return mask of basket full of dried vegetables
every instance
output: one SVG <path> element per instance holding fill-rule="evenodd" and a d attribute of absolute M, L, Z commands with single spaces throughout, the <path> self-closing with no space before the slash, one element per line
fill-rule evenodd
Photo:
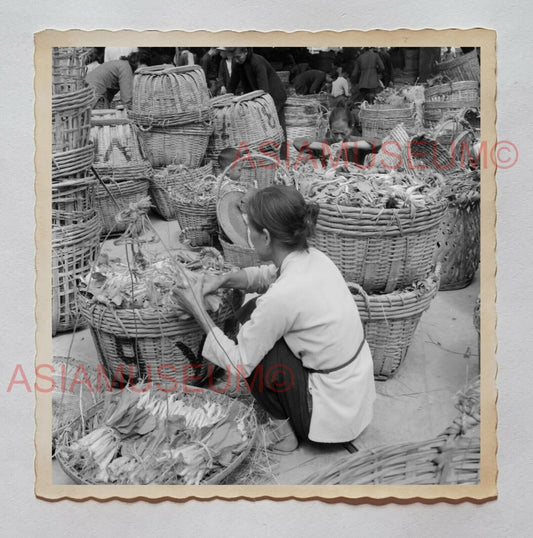
<path fill-rule="evenodd" d="M 76 420 L 62 432 L 57 442 L 56 457 L 66 474 L 79 484 L 143 485 L 184 485 L 217 484 L 243 463 L 255 442 L 257 422 L 253 407 L 216 392 L 185 387 L 180 391 L 169 393 L 155 390 L 147 385 L 140 385 L 120 392 L 106 393 L 104 400 Z"/>
<path fill-rule="evenodd" d="M 360 284 L 367 293 L 383 292 L 387 293 L 411 284 L 415 280 L 426 278 L 431 272 L 438 228 L 448 206 L 442 192 L 444 180 L 442 175 L 430 169 L 410 174 L 397 170 L 363 170 L 353 165 L 323 170 L 301 166 L 292 172 L 294 182 L 306 199 L 317 202 L 320 207 L 315 233 L 312 244 L 330 257 L 340 270 L 346 280 Z"/>

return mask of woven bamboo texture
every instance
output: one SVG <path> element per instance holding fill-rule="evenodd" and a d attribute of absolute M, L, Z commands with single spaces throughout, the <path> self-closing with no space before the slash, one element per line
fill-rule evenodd
<path fill-rule="evenodd" d="M 480 66 L 476 49 L 468 53 L 446 61 L 437 64 L 437 72 L 447 76 L 451 81 L 480 81 Z"/>
<path fill-rule="evenodd" d="M 365 332 L 365 336 L 371 351 L 374 367 L 374 377 L 378 380 L 386 380 L 395 374 L 406 356 L 422 314 L 428 309 L 439 288 L 439 277 L 434 273 L 427 279 L 424 288 L 380 295 L 368 295 L 361 286 L 352 283 L 348 284 L 358 308 Z"/>
<path fill-rule="evenodd" d="M 144 126 L 155 126 L 166 127 L 211 121 L 211 110 L 209 93 L 203 69 L 198 65 L 178 67 L 162 66 L 145 67 L 137 70 L 135 74 L 133 88 L 133 103 L 131 117 L 137 123 Z"/>
<path fill-rule="evenodd" d="M 70 47 L 54 47 L 52 51 L 52 90 L 54 95 L 76 92 L 83 89 L 85 85 L 86 68 L 85 61 L 86 50 L 82 48 Z"/>
<path fill-rule="evenodd" d="M 329 113 L 326 107 L 317 99 L 313 100 L 295 96 L 287 99 L 284 109 L 286 124 L 287 141 L 293 141 L 297 138 L 304 138 L 311 141 L 323 140 L 327 134 Z"/>
<path fill-rule="evenodd" d="M 91 218 L 83 222 L 53 228 L 52 233 L 52 335 L 84 326 L 82 320 L 78 318 L 77 299 L 78 295 L 77 286 L 77 279 L 85 275 L 90 269 L 95 260 L 100 247 L 100 219 L 94 210 Z"/>
<path fill-rule="evenodd" d="M 206 334 L 198 323 L 189 316 L 178 314 L 175 310 L 150 308 L 138 309 L 115 309 L 99 303 L 92 303 L 85 297 L 80 295 L 79 305 L 82 316 L 90 328 L 100 362 L 111 380 L 122 368 L 127 380 L 131 370 L 130 380 L 135 382 L 149 376 L 153 382 L 165 387 L 168 383 L 164 375 L 183 380 L 187 384 L 198 384 L 207 372 L 207 363 L 201 353 Z M 234 292 L 227 292 L 219 311 L 211 314 L 213 320 L 223 331 L 225 322 L 231 320 L 234 312 L 242 303 L 242 295 Z"/>
<path fill-rule="evenodd" d="M 267 151 L 267 146 L 271 146 L 279 151 L 279 146 L 283 140 L 283 132 L 279 122 L 278 115 L 272 97 L 260 90 L 237 97 L 229 94 L 211 99 L 214 116 L 214 130 L 209 142 L 207 150 L 207 157 L 217 163 L 218 157 L 222 149 L 229 147 L 240 148 L 242 156 L 248 152 L 259 152 L 261 144 L 267 142 L 262 151 Z"/>
<path fill-rule="evenodd" d="M 90 143 L 78 149 L 55 153 L 52 156 L 52 179 L 54 180 L 66 178 L 72 178 L 80 174 L 84 174 L 92 164 L 94 159 L 94 147 L 92 143 Z"/>
<path fill-rule="evenodd" d="M 239 454 L 235 455 L 229 464 L 225 467 L 209 474 L 200 482 L 200 485 L 215 485 L 219 484 L 238 469 L 245 461 L 250 453 L 256 442 L 258 431 L 257 417 L 255 413 L 247 413 L 246 429 L 248 436 L 248 441 L 246 445 Z M 83 413 L 83 421 L 81 416 L 76 417 L 71 425 L 71 430 L 75 432 L 80 437 L 90 433 L 89 424 L 93 423 L 92 419 L 102 412 L 103 406 L 103 402 L 99 402 Z M 204 394 L 208 395 L 208 401 L 214 401 L 226 408 L 230 406 L 240 415 L 244 415 L 246 412 L 245 404 L 236 400 L 228 400 L 229 396 L 212 391 L 207 391 L 203 389 Z M 56 456 L 59 463 L 65 474 L 71 478 L 75 483 L 86 485 L 97 484 L 100 482 L 84 480 L 76 469 L 72 467 L 59 451 Z M 66 436 L 58 440 L 59 444 L 72 442 Z M 193 389 L 196 391 L 200 389 Z"/>
<path fill-rule="evenodd" d="M 410 134 L 414 134 L 415 129 L 416 111 L 414 104 L 402 106 L 385 104 L 376 104 L 370 105 L 366 102 L 361 105 L 359 116 L 362 132 L 362 136 L 367 140 L 381 140 L 387 137 L 392 129 L 402 122 L 404 129 Z"/>
<path fill-rule="evenodd" d="M 131 203 L 137 202 L 148 195 L 150 184 L 148 180 L 138 179 L 137 180 L 105 181 L 105 188 L 100 182 L 97 186 L 95 197 L 95 206 L 98 212 L 101 224 L 101 232 L 102 236 L 114 235 L 119 234 L 125 231 L 128 225 L 126 222 L 117 222 L 116 217 L 123 210 L 128 208 Z"/>
<path fill-rule="evenodd" d="M 479 265 L 480 259 L 480 207 L 479 198 L 470 204 L 455 204 L 451 202 L 439 229 L 437 240 L 438 248 L 434 256 L 442 263 L 440 290 L 452 290 L 465 288 L 471 283 Z"/>
<path fill-rule="evenodd" d="M 83 224 L 91 218 L 94 214 L 94 195 L 96 182 L 93 176 L 88 176 L 85 178 L 70 180 L 59 181 L 52 183 L 52 226 L 56 227 L 74 224 Z"/>
<path fill-rule="evenodd" d="M 172 165 L 162 169 L 156 170 L 151 182 L 150 193 L 156 209 L 159 214 L 166 220 L 177 220 L 177 208 L 175 204 L 171 203 L 170 196 L 184 183 L 191 183 L 195 184 L 201 181 L 204 177 L 213 175 L 213 163 L 210 161 L 202 166 L 195 168 L 179 165 Z"/>
<path fill-rule="evenodd" d="M 442 120 L 447 117 L 459 112 L 464 109 L 473 108 L 479 108 L 480 104 L 479 89 L 479 83 L 475 81 L 463 81 L 459 82 L 451 82 L 427 88 L 425 92 L 425 101 L 423 105 L 424 115 L 424 123 L 426 127 L 435 127 Z"/>
<path fill-rule="evenodd" d="M 212 123 L 192 123 L 187 125 L 164 128 L 159 126 L 146 130 L 139 127 L 138 136 L 145 156 L 154 168 L 159 168 L 171 165 L 181 164 L 193 168 L 199 167 L 205 155 L 213 127 Z"/>
<path fill-rule="evenodd" d="M 436 241 L 438 229 L 446 210 L 445 201 L 422 208 L 418 208 L 413 218 L 410 208 L 394 209 L 360 208 L 335 206 L 321 203 L 314 237 L 311 240 L 312 245 L 326 253 L 338 267 L 346 280 L 358 283 L 369 293 L 382 292 L 390 292 L 408 285 L 415 280 L 426 278 L 430 273 L 436 248 Z"/>
<path fill-rule="evenodd" d="M 229 263 L 238 267 L 242 268 L 261 265 L 261 263 L 254 249 L 239 246 L 227 241 L 219 234 L 219 241 L 222 247 L 224 255 L 224 259 Z"/>
<path fill-rule="evenodd" d="M 217 232 L 217 223 L 216 202 L 214 198 L 204 202 L 200 202 L 191 197 L 185 188 L 170 195 L 170 202 L 174 206 L 173 211 L 176 213 L 178 222 L 181 229 L 194 229 L 197 231 L 189 235 L 190 244 L 193 246 L 207 246 L 213 244 L 213 238 Z"/>
<path fill-rule="evenodd" d="M 90 132 L 91 104 L 94 94 L 92 88 L 85 88 L 75 92 L 64 94 L 52 95 L 52 151 L 61 153 L 67 151 L 79 149 L 89 144 L 90 138 Z"/>
<path fill-rule="evenodd" d="M 132 121 L 127 118 L 125 110 L 103 109 L 93 111 L 91 121 L 91 139 L 94 145 L 95 151 L 94 167 L 100 177 L 105 180 L 110 179 L 116 181 L 146 179 L 151 178 L 153 171 L 150 164 L 143 154 L 137 137 L 137 133 Z"/>

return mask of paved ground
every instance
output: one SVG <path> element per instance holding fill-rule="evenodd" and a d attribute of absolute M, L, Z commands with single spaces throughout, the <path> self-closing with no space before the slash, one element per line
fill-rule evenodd
<path fill-rule="evenodd" d="M 406 358 L 394 377 L 384 382 L 377 382 L 378 397 L 375 405 L 373 422 L 354 443 L 358 449 L 367 449 L 402 442 L 412 442 L 434 438 L 450 424 L 457 414 L 453 402 L 454 395 L 465 386 L 468 380 L 479 373 L 478 337 L 472 322 L 473 310 L 479 291 L 479 278 L 467 288 L 456 291 L 439 292 L 427 312 L 423 315 Z M 274 483 L 293 485 L 340 456 L 348 453 L 346 448 L 337 445 L 330 447 L 303 445 L 294 453 L 284 456 L 273 456 L 271 462 Z M 53 338 L 53 356 L 70 356 L 93 365 L 97 362 L 96 352 L 88 329 L 74 333 L 64 333 Z M 178 231 L 177 222 L 165 222 L 153 217 L 153 222 L 164 244 L 169 248 L 176 245 Z M 72 483 L 55 461 L 53 465 L 54 482 L 58 484 Z M 122 247 L 117 247 L 108 241 L 103 250 L 120 256 Z"/>

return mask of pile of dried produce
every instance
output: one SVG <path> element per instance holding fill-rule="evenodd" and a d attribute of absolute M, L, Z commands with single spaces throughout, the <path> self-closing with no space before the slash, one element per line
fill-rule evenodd
<path fill-rule="evenodd" d="M 171 189 L 167 190 L 171 198 L 179 202 L 192 202 L 203 206 L 215 203 L 217 190 L 217 179 L 215 176 L 209 175 L 198 181 L 184 182 Z"/>
<path fill-rule="evenodd" d="M 317 169 L 307 163 L 296 168 L 291 172 L 293 181 L 304 197 L 311 201 L 342 206 L 382 208 L 410 208 L 414 211 L 418 208 L 427 206 L 442 200 L 444 180 L 442 175 L 432 170 L 419 170 L 414 174 L 407 174 L 399 170 L 388 170 L 377 168 L 366 170 L 351 164 L 341 167 L 333 167 L 326 169 Z"/>
<path fill-rule="evenodd" d="M 172 256 L 166 255 L 155 255 L 149 260 L 140 250 L 136 251 L 134 258 L 128 257 L 125 264 L 120 258 L 110 258 L 107 254 L 102 254 L 90 272 L 84 277 L 80 289 L 96 302 L 122 309 L 133 308 L 165 308 L 180 309 L 177 299 L 172 292 L 176 286 L 190 286 L 201 277 L 202 272 L 219 274 L 228 268 L 219 252 L 213 248 L 207 247 L 197 251 L 182 249 Z M 220 295 L 212 294 L 205 297 L 205 306 L 212 311 L 217 311 L 221 302 Z"/>
<path fill-rule="evenodd" d="M 425 99 L 424 90 L 424 86 L 420 85 L 407 86 L 400 89 L 392 88 L 386 88 L 375 96 L 375 104 L 386 104 L 395 106 L 406 105 L 412 103 L 423 103 Z"/>
<path fill-rule="evenodd" d="M 168 394 L 160 391 L 151 391 L 144 387 L 138 386 L 131 390 L 125 390 L 120 393 L 107 393 L 104 402 L 93 416 L 82 417 L 63 433 L 59 441 L 56 456 L 62 466 L 82 483 L 135 484 L 198 484 L 208 482 L 215 475 L 242 460 L 253 444 L 257 425 L 253 408 L 221 395 L 208 391 L 194 391 Z"/>

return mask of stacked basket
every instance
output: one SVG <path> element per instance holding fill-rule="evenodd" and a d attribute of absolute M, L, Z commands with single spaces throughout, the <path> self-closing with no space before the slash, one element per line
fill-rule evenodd
<path fill-rule="evenodd" d="M 363 102 L 360 109 L 359 118 L 362 131 L 362 135 L 365 140 L 381 140 L 387 137 L 392 129 L 399 124 L 403 124 L 408 133 L 414 134 L 416 127 L 416 108 L 414 103 L 409 103 L 394 105 L 382 103 L 380 104 L 370 104 Z"/>
<path fill-rule="evenodd" d="M 90 140 L 90 121 L 93 90 L 85 87 L 84 49 L 72 48 L 53 49 L 52 58 L 52 210 L 52 334 L 81 327 L 77 307 L 77 279 L 88 271 L 94 261 L 99 247 L 100 223 L 94 205 L 95 179 L 89 172 L 94 156 L 94 147 Z"/>
<path fill-rule="evenodd" d="M 328 127 L 328 109 L 313 95 L 308 96 L 292 96 L 287 99 L 284 110 L 286 123 L 286 131 L 289 150 L 290 163 L 297 163 L 298 155 L 298 150 L 293 146 L 293 142 L 298 138 L 302 138 L 310 143 L 316 141 L 321 141 L 325 139 Z M 301 158 L 305 159 L 308 154 L 304 154 Z"/>
<path fill-rule="evenodd" d="M 96 191 L 96 205 L 102 225 L 101 233 L 105 236 L 122 233 L 126 228 L 126 224 L 117 222 L 116 217 L 120 211 L 127 208 L 129 204 L 148 196 L 149 182 L 153 172 L 150 163 L 143 157 L 132 121 L 128 119 L 125 110 L 116 109 L 104 110 L 93 110 L 91 121 L 91 135 L 95 150 L 95 156 L 94 169 L 98 174 L 100 181 Z"/>
<path fill-rule="evenodd" d="M 441 74 L 446 76 L 453 81 L 480 81 L 480 68 L 477 50 L 473 50 L 465 54 L 440 63 L 437 66 L 437 71 Z"/>
<path fill-rule="evenodd" d="M 207 157 L 212 160 L 217 174 L 221 172 L 218 166 L 218 157 L 223 148 L 232 147 L 238 149 L 240 158 L 255 153 L 259 153 L 279 159 L 281 144 L 283 140 L 283 132 L 279 122 L 277 111 L 271 96 L 260 90 L 237 97 L 230 94 L 211 99 L 214 115 L 214 131 L 209 141 L 207 152 Z M 257 161 L 251 159 L 245 162 L 241 177 L 243 181 L 251 181 L 256 183 L 258 187 L 267 186 L 273 182 L 276 174 L 276 164 L 272 165 L 271 160 Z"/>
<path fill-rule="evenodd" d="M 174 164 L 182 164 L 193 168 L 198 167 L 204 157 L 210 135 L 213 131 L 212 112 L 206 80 L 202 68 L 195 65 L 179 67 L 164 66 L 144 67 L 137 70 L 134 77 L 132 118 L 139 129 L 139 135 L 146 157 L 154 168 L 163 167 Z"/>
<path fill-rule="evenodd" d="M 315 233 L 312 244 L 331 258 L 346 279 L 357 303 L 373 358 L 375 378 L 382 380 L 391 377 L 397 370 L 407 353 L 422 313 L 428 308 L 438 289 L 439 276 L 433 272 L 437 235 L 447 207 L 445 199 L 439 199 L 413 211 L 410 207 L 396 208 L 350 207 L 321 202 Z"/>

